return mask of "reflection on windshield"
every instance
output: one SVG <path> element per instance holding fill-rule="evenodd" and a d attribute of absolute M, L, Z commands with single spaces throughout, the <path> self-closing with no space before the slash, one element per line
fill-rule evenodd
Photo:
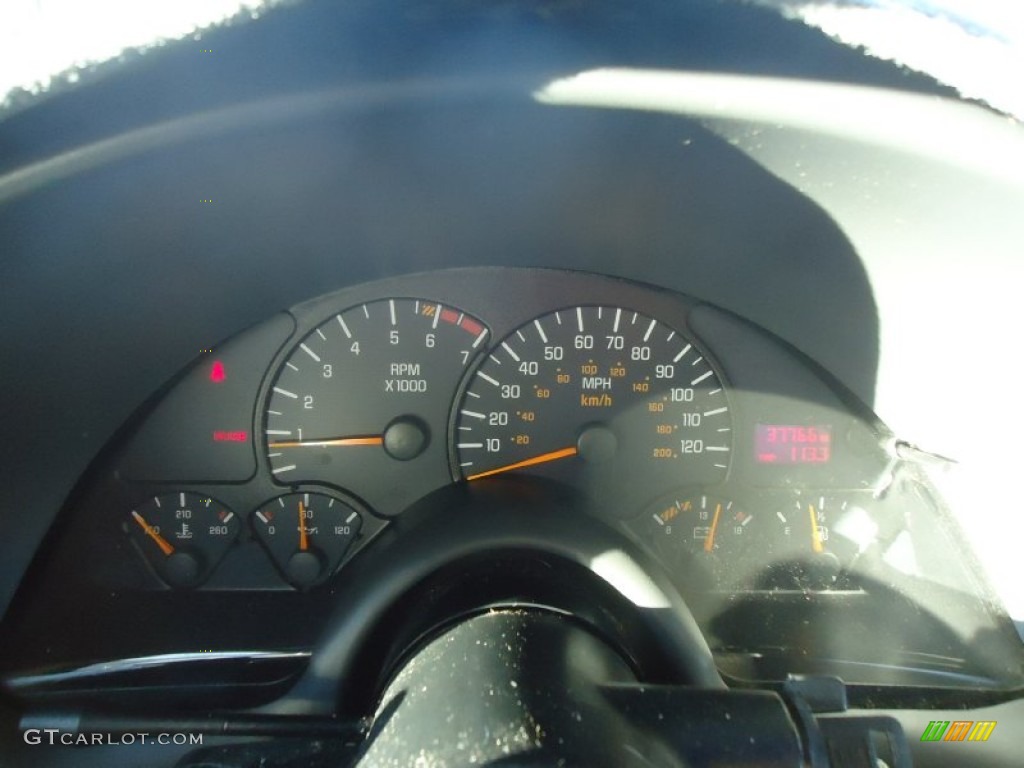
<path fill-rule="evenodd" d="M 783 15 L 820 29 L 838 42 L 863 49 L 869 54 L 933 76 L 942 83 L 952 86 L 964 97 L 984 101 L 994 108 L 1020 118 L 1024 117 L 1024 94 L 1020 90 L 1018 73 L 1024 70 L 1024 5 L 1003 0 L 754 0 L 760 4 L 779 10 Z"/>
<path fill-rule="evenodd" d="M 179 0 L 141 3 L 136 0 L 95 0 L 86 4 L 69 0 L 8 0 L 0 6 L 0 113 L 27 101 L 33 96 L 46 93 L 63 84 L 76 84 L 83 75 L 105 62 L 117 59 L 130 51 L 142 52 L 191 35 L 200 40 L 203 29 L 228 22 L 258 18 L 266 9 L 281 4 L 282 0 Z"/>

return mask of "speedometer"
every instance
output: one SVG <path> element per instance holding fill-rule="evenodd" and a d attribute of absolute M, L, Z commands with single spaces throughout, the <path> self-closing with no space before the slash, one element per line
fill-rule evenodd
<path fill-rule="evenodd" d="M 722 379 L 694 339 L 639 312 L 618 307 L 578 306 L 544 315 L 508 335 L 480 365 L 465 390 L 455 418 L 454 462 L 461 477 L 471 482 L 507 472 L 531 474 L 569 483 L 611 506 L 626 504 L 635 509 L 637 488 L 651 495 L 679 485 L 720 483 L 727 473 L 732 444 L 729 406 Z"/>

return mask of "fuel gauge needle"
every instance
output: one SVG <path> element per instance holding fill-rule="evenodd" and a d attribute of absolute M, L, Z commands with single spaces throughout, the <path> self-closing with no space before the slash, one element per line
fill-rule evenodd
<path fill-rule="evenodd" d="M 493 469 L 467 476 L 467 481 L 471 481 L 518 469 L 541 464 L 573 456 L 578 453 L 578 449 L 574 446 L 549 452 L 520 461 Z"/>
<path fill-rule="evenodd" d="M 812 537 L 812 550 L 816 553 L 823 553 L 824 549 L 820 536 L 820 532 L 817 521 L 817 513 L 814 505 L 810 503 L 809 509 Z"/>
<path fill-rule="evenodd" d="M 298 505 L 299 527 L 299 547 L 300 551 L 307 551 L 308 547 L 308 536 L 306 527 L 304 522 L 305 518 L 305 508 L 302 500 L 300 498 Z"/>
<path fill-rule="evenodd" d="M 292 440 L 271 442 L 267 444 L 271 448 L 318 447 L 349 446 L 381 446 L 384 442 L 383 436 L 377 435 L 370 436 L 356 436 L 309 440 Z"/>
<path fill-rule="evenodd" d="M 165 556 L 169 556 L 174 553 L 175 549 L 168 541 L 155 530 L 153 526 L 149 525 L 140 514 L 133 510 L 132 515 L 134 519 L 143 530 L 159 547 Z"/>
<path fill-rule="evenodd" d="M 714 540 L 723 504 L 719 503 L 716 506 L 712 523 L 709 533 L 704 543 L 704 548 L 705 552 L 712 552 L 714 547 Z"/>

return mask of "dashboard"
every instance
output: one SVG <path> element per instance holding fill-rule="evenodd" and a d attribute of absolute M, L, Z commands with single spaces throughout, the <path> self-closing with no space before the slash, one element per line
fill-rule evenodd
<path fill-rule="evenodd" d="M 255 636 L 261 661 L 232 695 L 278 692 L 281 674 L 299 675 L 314 638 L 352 624 L 353 600 L 379 612 L 368 626 L 389 626 L 393 639 L 366 659 L 366 641 L 345 646 L 337 676 L 353 688 L 356 666 L 389 669 L 411 638 L 430 636 L 451 619 L 490 606 L 539 604 L 586 616 L 589 591 L 570 573 L 570 588 L 550 586 L 567 562 L 586 563 L 622 594 L 636 600 L 636 574 L 618 560 L 638 551 L 644 580 L 656 573 L 682 595 L 720 669 L 747 681 L 828 672 L 858 683 L 975 683 L 1016 675 L 1014 630 L 982 600 L 984 576 L 957 546 L 958 528 L 914 456 L 845 386 L 786 342 L 733 313 L 678 293 L 620 278 L 553 269 L 476 268 L 415 274 L 346 288 L 302 303 L 202 352 L 130 418 L 73 491 L 25 590 L 10 611 L 16 628 L 4 636 L 9 686 L 40 702 L 123 685 L 145 659 L 251 659 Z M 672 681 L 672 666 L 637 653 L 631 662 L 657 680 Z M 957 616 L 958 633 L 919 612 L 931 600 Z M 229 663 L 198 687 L 221 694 L 238 672 Z M 596 555 L 584 544 L 594 533 L 607 539 Z M 983 651 L 959 638 L 991 635 Z M 166 691 L 136 694 L 143 705 Z M 367 705 L 361 689 L 347 706 Z M 395 619 L 395 603 L 415 618 Z M 890 623 L 884 635 L 864 629 Z M 101 657 L 126 660 L 95 666 Z"/>
<path fill-rule="evenodd" d="M 126 655 L 237 648 L 249 626 L 219 621 L 183 650 L 173 628 L 192 625 L 200 595 L 220 613 L 237 601 L 249 613 L 263 600 L 323 600 L 348 576 L 347 564 L 412 506 L 497 481 L 524 485 L 577 511 L 580 524 L 610 525 L 649 550 L 685 591 L 854 595 L 861 588 L 847 576 L 855 561 L 881 567 L 891 546 L 910 530 L 944 530 L 942 512 L 923 484 L 896 477 L 901 460 L 896 439 L 849 391 L 790 345 L 727 312 L 689 297 L 622 279 L 561 270 L 483 268 L 419 274 L 349 288 L 305 302 L 203 352 L 132 417 L 72 496 L 46 569 L 57 581 L 74 566 L 88 577 L 58 590 L 67 606 L 109 602 L 106 629 L 120 624 Z M 938 533 L 937 542 L 920 542 L 951 586 L 969 577 Z M 128 638 L 137 610 L 124 611 L 125 601 L 135 602 L 163 627 L 147 639 Z M 105 651 L 82 642 L 89 630 L 82 626 L 67 649 L 49 646 L 46 652 L 86 660 Z M 297 619 L 279 641 L 299 645 L 312 629 Z M 69 617 L 49 600 L 40 620 L 67 627 Z M 22 627 L 26 639 L 38 634 L 30 612 Z M 896 563 L 916 575 L 917 563 Z"/>
<path fill-rule="evenodd" d="M 609 750 L 577 763 L 633 765 L 621 745 L 637 745 L 650 764 L 841 765 L 850 743 L 891 765 L 935 764 L 962 765 L 962 754 L 916 740 L 934 718 L 1000 721 L 989 744 L 965 744 L 980 765 L 1005 765 L 1024 680 L 1020 635 L 968 541 L 1014 538 L 1002 522 L 1002 421 L 985 418 L 948 361 L 983 362 L 987 381 L 1008 381 L 1013 367 L 993 332 L 1012 310 L 1012 279 L 976 291 L 973 281 L 1011 263 L 1018 181 L 987 177 L 970 161 L 894 144 L 884 120 L 849 144 L 846 123 L 875 103 L 856 87 L 780 88 L 770 75 L 830 77 L 903 90 L 891 98 L 914 116 L 945 93 L 936 84 L 847 50 L 757 8 L 704 15 L 699 3 L 661 6 L 648 19 L 623 6 L 581 21 L 573 4 L 527 12 L 462 8 L 456 15 L 313 3 L 210 34 L 200 58 L 183 42 L 0 123 L 0 238 L 11 255 L 2 263 L 5 486 L 0 491 L 3 600 L 11 600 L 0 628 L 0 757 L 21 764 L 282 765 L 348 763 L 395 720 L 428 724 L 398 744 L 490 742 L 487 697 L 532 690 L 552 764 L 565 739 Z M 30 728 L 109 733 L 177 729 L 207 734 L 211 752 L 113 747 L 41 751 L 22 738 Z M 619 73 L 603 66 L 633 67 L 632 93 L 647 97 L 645 77 L 683 96 L 709 86 L 737 110 L 766 93 L 778 110 L 748 121 L 655 102 L 615 103 Z M 942 453 L 980 457 L 986 480 L 969 486 L 967 508 L 987 510 L 981 527 L 945 494 Z M 826 92 L 857 108 L 801 123 L 790 114 Z M 507 678 L 477 648 L 512 654 L 509 635 L 550 650 L 507 658 Z M 758 76 L 730 75 L 736 52 L 755 57 Z M 364 764 L 413 764 L 402 750 Z M 1004 137 L 993 115 L 975 135 Z M 754 55 L 771 38 L 780 58 Z M 969 245 L 957 223 L 976 221 Z"/>

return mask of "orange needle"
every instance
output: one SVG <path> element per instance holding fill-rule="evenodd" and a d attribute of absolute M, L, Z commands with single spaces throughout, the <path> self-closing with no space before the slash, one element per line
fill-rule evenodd
<path fill-rule="evenodd" d="M 304 521 L 305 519 L 305 509 L 301 499 L 300 498 L 298 506 L 300 539 L 299 544 L 300 551 L 306 551 L 308 548 L 308 536 Z"/>
<path fill-rule="evenodd" d="M 133 510 L 132 515 L 135 520 L 143 530 L 159 547 L 165 556 L 170 556 L 175 550 L 173 546 L 150 525 L 137 512 Z"/>
<path fill-rule="evenodd" d="M 809 507 L 812 535 L 812 550 L 816 553 L 823 553 L 823 545 L 820 536 L 820 532 L 816 518 L 816 511 L 814 505 L 810 503 Z"/>
<path fill-rule="evenodd" d="M 716 505 L 716 506 L 712 524 L 708 535 L 704 543 L 704 548 L 705 552 L 712 552 L 714 545 L 714 540 L 722 507 L 721 503 Z"/>
<path fill-rule="evenodd" d="M 507 465 L 490 470 L 467 476 L 466 480 L 471 481 L 482 478 L 517 469 L 536 465 L 553 461 L 576 455 L 578 451 L 576 447 L 570 447 L 557 450 Z"/>
<path fill-rule="evenodd" d="M 383 436 L 360 436 L 358 437 L 349 437 L 318 440 L 298 440 L 271 442 L 267 445 L 272 448 L 313 447 L 348 446 L 358 446 L 383 445 Z"/>

